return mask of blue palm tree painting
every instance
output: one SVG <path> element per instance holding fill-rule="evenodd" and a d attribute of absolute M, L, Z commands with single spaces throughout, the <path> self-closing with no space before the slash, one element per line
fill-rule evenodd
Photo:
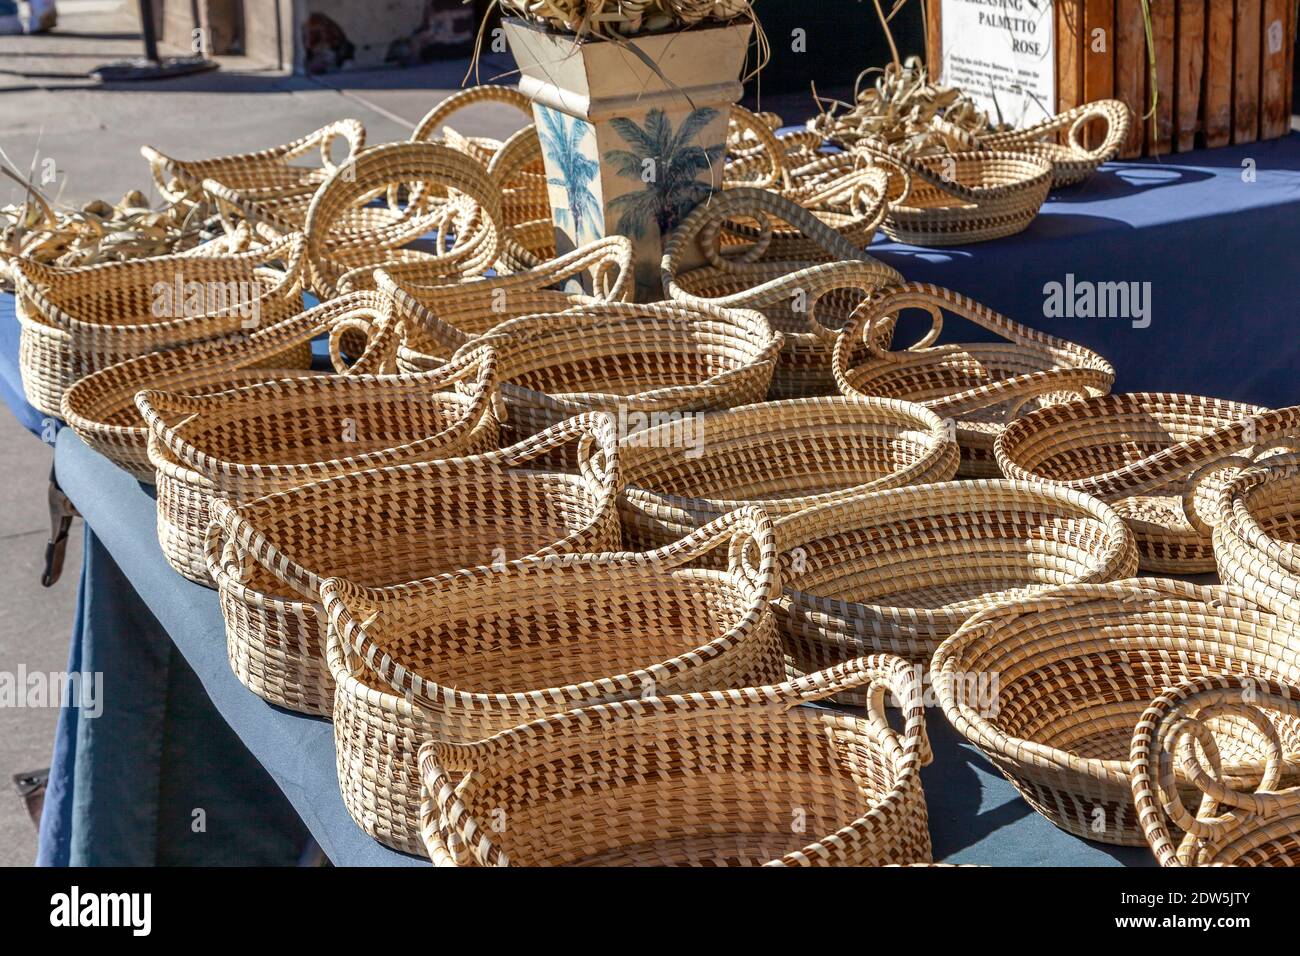
<path fill-rule="evenodd" d="M 594 137 L 594 130 L 587 122 L 539 105 L 538 110 L 542 121 L 538 131 L 550 172 L 558 174 L 547 179 L 548 184 L 563 189 L 566 194 L 566 208 L 555 207 L 554 212 L 559 227 L 572 229 L 575 243 L 579 243 L 604 236 L 604 224 L 601 206 L 591 186 L 599 175 L 599 165 L 595 158 L 585 155 L 582 150 L 582 143 L 589 133 Z"/>

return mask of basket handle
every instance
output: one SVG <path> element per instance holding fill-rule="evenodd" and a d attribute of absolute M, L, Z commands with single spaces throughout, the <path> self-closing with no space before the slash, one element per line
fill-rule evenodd
<path fill-rule="evenodd" d="M 975 189 L 940 175 L 921 162 L 892 145 L 868 137 L 856 144 L 855 148 L 883 162 L 897 167 L 907 179 L 909 185 L 913 178 L 922 180 L 944 193 L 967 203 L 976 205 L 1006 191 L 1007 187 L 1003 186 Z M 911 192 L 909 187 L 904 195 Z"/>
<path fill-rule="evenodd" d="M 1253 455 L 1233 454 L 1211 460 L 1197 468 L 1185 483 L 1181 497 L 1181 504 L 1184 517 L 1200 534 L 1209 535 L 1218 524 L 1217 515 L 1225 514 L 1232 506 L 1227 497 L 1230 489 L 1228 484 L 1221 488 L 1212 508 L 1205 513 L 1195 505 L 1203 484 L 1213 475 L 1227 468 L 1236 468 L 1239 475 L 1258 473 L 1261 479 L 1266 476 L 1271 467 L 1300 464 L 1300 455 L 1295 452 L 1280 454 L 1267 458 L 1261 457 L 1267 450 L 1258 439 L 1251 443 L 1254 447 Z M 1300 450 L 1300 435 L 1277 435 L 1264 438 L 1265 443 L 1283 444 Z"/>
<path fill-rule="evenodd" d="M 510 866 L 508 855 L 493 843 L 486 830 L 477 823 L 460 798 L 458 789 L 439 762 L 436 742 L 428 741 L 419 749 L 417 761 L 421 782 L 421 828 L 431 860 L 435 866 L 449 867 L 468 866 Z M 463 783 L 471 778 L 467 774 Z"/>
<path fill-rule="evenodd" d="M 513 87 L 483 84 L 459 90 L 438 103 L 423 117 L 410 136 L 412 142 L 433 141 L 434 134 L 454 114 L 475 104 L 490 102 L 500 103 L 514 107 L 531 120 L 532 116 L 532 103 L 530 99 Z"/>
<path fill-rule="evenodd" d="M 685 566 L 725 543 L 728 547 L 728 572 L 773 600 L 779 598 L 781 591 L 774 531 L 770 517 L 761 508 L 750 505 L 739 508 L 715 519 L 680 540 L 639 556 L 645 563 L 668 569 Z M 756 548 L 758 556 L 757 564 L 745 558 L 746 553 L 753 554 Z"/>
<path fill-rule="evenodd" d="M 1132 112 L 1125 103 L 1113 99 L 1106 99 L 1078 106 L 1023 129 L 990 134 L 976 138 L 977 148 L 1014 150 L 1020 147 L 1035 145 L 1062 131 L 1067 131 L 1067 139 L 1071 148 L 1091 161 L 1105 161 L 1115 154 L 1126 137 L 1132 121 Z M 1098 147 L 1089 150 L 1083 143 L 1083 134 L 1088 124 L 1097 118 L 1105 122 L 1106 133 Z M 940 131 L 948 134 L 946 127 Z"/>
<path fill-rule="evenodd" d="M 1201 848 L 1258 818 L 1262 821 L 1275 814 L 1300 808 L 1300 786 L 1277 791 L 1284 767 L 1284 749 L 1278 728 L 1264 708 L 1292 717 L 1300 717 L 1300 705 L 1294 689 L 1270 680 L 1225 674 L 1184 679 L 1161 694 L 1147 707 L 1135 728 L 1130 750 L 1129 777 L 1139 820 L 1148 843 L 1162 866 L 1196 865 Z M 1220 716 L 1232 716 L 1252 723 L 1269 750 L 1260 782 L 1254 793 L 1233 790 L 1221 782 L 1221 756 L 1208 721 Z M 1178 773 L 1203 795 L 1195 813 L 1183 804 L 1177 785 Z M 1184 832 L 1184 838 L 1176 845 L 1169 830 L 1169 821 Z"/>
<path fill-rule="evenodd" d="M 567 419 L 494 454 L 505 467 L 520 467 L 576 440 L 579 472 L 596 493 L 615 497 L 622 489 L 620 456 L 621 451 L 614 417 L 607 412 L 588 412 Z"/>
<path fill-rule="evenodd" d="M 732 106 L 728 124 L 740 133 L 749 132 L 757 142 L 757 146 L 741 151 L 740 156 L 744 158 L 754 155 L 767 157 L 769 168 L 762 179 L 741 181 L 735 185 L 767 189 L 773 187 L 779 182 L 784 186 L 789 186 L 790 178 L 785 147 L 777 138 L 770 126 L 758 115 L 737 104 Z"/>

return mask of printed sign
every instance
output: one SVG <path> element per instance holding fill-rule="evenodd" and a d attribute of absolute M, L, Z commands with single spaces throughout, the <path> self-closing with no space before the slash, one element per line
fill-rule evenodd
<path fill-rule="evenodd" d="M 941 0 L 942 65 L 939 72 L 943 82 L 963 89 L 994 122 L 1006 122 L 1018 127 L 1039 121 L 1055 112 L 1055 32 L 1054 9 L 1051 0 Z"/>

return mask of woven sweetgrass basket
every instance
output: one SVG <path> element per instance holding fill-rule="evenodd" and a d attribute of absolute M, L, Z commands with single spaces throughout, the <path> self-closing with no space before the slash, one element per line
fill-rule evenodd
<path fill-rule="evenodd" d="M 622 439 L 622 463 L 626 487 L 618 502 L 626 541 L 633 550 L 646 550 L 668 544 L 733 509 L 750 504 L 761 507 L 775 520 L 805 509 L 870 491 L 951 479 L 956 470 L 960 454 L 941 418 L 920 406 L 896 400 L 830 397 L 771 402 L 687 416 L 632 432 Z"/>
<path fill-rule="evenodd" d="M 439 370 L 415 376 L 325 375 L 267 381 L 216 393 L 188 395 L 149 389 L 136 395 L 136 404 L 149 430 L 147 452 L 156 470 L 159 543 L 170 565 L 190 580 L 210 586 L 203 542 L 210 520 L 210 501 L 221 497 L 237 503 L 316 480 L 377 467 L 476 453 L 498 447 L 495 353 L 484 347 Z"/>
<path fill-rule="evenodd" d="M 759 510 L 748 509 L 730 514 L 665 549 L 645 554 L 555 555 L 469 570 L 390 588 L 368 589 L 334 578 L 323 583 L 320 594 L 329 618 L 329 665 L 337 683 L 334 716 L 340 783 L 349 812 L 365 830 L 390 845 L 420 853 L 417 749 L 426 740 L 470 742 L 535 718 L 602 701 L 772 683 L 784 678 L 784 664 L 769 602 L 777 585 L 770 519 Z M 725 546 L 735 555 L 750 540 L 763 557 L 756 573 L 734 563 L 727 572 L 686 567 L 714 547 Z"/>
<path fill-rule="evenodd" d="M 864 494 L 799 512 L 775 522 L 784 595 L 775 604 L 777 621 L 796 672 L 807 673 L 868 653 L 890 653 L 917 663 L 927 663 L 937 647 L 975 612 L 999 603 L 1023 599 L 1051 585 L 1110 581 L 1135 574 L 1138 559 L 1131 534 L 1114 510 L 1095 498 L 1072 491 L 1003 480 L 977 480 L 912 486 Z"/>
<path fill-rule="evenodd" d="M 1300 407 L 1273 412 L 1257 406 L 1197 396 L 1166 393 L 1134 393 L 1094 397 L 1039 409 L 1010 424 L 996 441 L 995 454 L 999 465 L 1009 477 L 1050 482 L 1096 495 L 1114 503 L 1137 536 L 1144 571 L 1187 575 L 1215 570 L 1210 530 L 1192 512 L 1212 501 L 1222 480 L 1215 464 L 1253 446 L 1268 448 L 1272 442 L 1300 436 Z"/>
<path fill-rule="evenodd" d="M 1103 357 L 1084 347 L 1024 326 L 959 293 L 924 283 L 910 283 L 881 291 L 857 312 L 854 319 L 841 333 L 833 350 L 831 371 L 842 395 L 878 395 L 920 403 L 953 421 L 963 458 L 959 474 L 964 477 L 996 477 L 1002 474 L 994 455 L 994 441 L 1007 423 L 1026 410 L 1075 398 L 1107 393 L 1114 380 L 1114 369 Z M 876 329 L 883 324 L 892 327 L 902 310 L 915 308 L 930 314 L 931 327 L 920 341 L 906 348 L 889 349 Z M 1000 336 L 1001 342 L 936 344 L 943 331 L 943 311 L 950 312 Z"/>
<path fill-rule="evenodd" d="M 310 374 L 311 340 L 328 333 L 334 370 L 342 374 L 391 372 L 400 330 L 390 320 L 391 302 L 377 292 L 357 292 L 333 300 L 249 334 L 160 351 L 112 365 L 77 382 L 63 394 L 62 418 L 87 445 L 142 481 L 152 485 L 156 472 L 147 455 L 147 429 L 141 421 L 134 397 L 142 389 L 151 388 L 192 394 L 219 391 L 264 381 Z M 348 330 L 367 345 L 353 363 L 341 352 L 341 339 Z"/>
<path fill-rule="evenodd" d="M 1294 686 L 1251 678 L 1217 676 L 1184 679 L 1166 690 L 1144 711 L 1134 733 L 1130 750 L 1130 775 L 1134 802 L 1146 841 L 1162 866 L 1300 866 L 1300 787 L 1280 788 L 1285 761 L 1283 742 L 1289 742 L 1300 719 L 1300 691 Z M 1223 783 L 1222 756 L 1245 747 L 1262 750 L 1267 762 L 1257 789 L 1241 791 Z M 1187 807 L 1178 780 L 1179 772 L 1194 784 L 1196 807 Z"/>
<path fill-rule="evenodd" d="M 1167 579 L 1144 578 L 1107 584 L 1065 587 L 1003 603 L 976 614 L 936 651 L 930 671 L 943 712 L 959 733 L 982 750 L 1034 808 L 1063 830 L 1084 838 L 1119 845 L 1145 845 L 1130 786 L 1130 747 L 1134 730 L 1150 701 L 1183 678 L 1239 676 L 1258 682 L 1276 679 L 1296 687 L 1300 672 L 1300 653 L 1290 627 L 1229 588 L 1202 587 Z M 1221 740 L 1222 780 L 1235 788 L 1258 784 L 1270 751 L 1258 732 L 1240 725 L 1240 717 L 1224 716 L 1229 726 Z M 1300 719 L 1288 714 L 1278 724 L 1286 777 L 1300 771 Z"/>
<path fill-rule="evenodd" d="M 297 236 L 249 252 L 218 257 L 179 254 L 77 267 L 50 266 L 19 257 L 9 260 L 17 294 L 17 313 L 21 328 L 19 362 L 26 399 L 41 412 L 58 417 L 64 392 L 78 380 L 110 365 L 151 352 L 239 334 L 285 319 L 301 309 L 300 263 L 303 247 Z M 282 263 L 283 269 L 263 264 Z"/>
<path fill-rule="evenodd" d="M 1286 454 L 1269 458 L 1234 475 L 1223 488 L 1213 525 L 1213 552 L 1221 581 L 1243 590 L 1258 604 L 1300 626 L 1300 455 Z"/>
<path fill-rule="evenodd" d="M 544 718 L 472 744 L 427 743 L 419 753 L 423 784 L 422 833 L 432 861 L 444 866 L 714 866 L 719 865 L 868 866 L 929 861 L 931 854 L 926 807 L 918 770 L 929 760 L 921 685 L 913 669 L 898 659 L 881 656 L 861 659 L 790 682 L 771 686 L 647 698 L 597 705 Z M 844 688 L 856 688 L 871 701 L 864 718 L 799 704 L 823 699 Z M 892 728 L 884 707 L 886 693 L 894 695 L 904 712 L 901 731 Z"/>
<path fill-rule="evenodd" d="M 592 414 L 573 418 L 511 448 L 473 456 L 404 464 L 339 476 L 236 505 L 222 499 L 213 500 L 206 549 L 207 570 L 216 584 L 226 624 L 229 661 L 238 679 L 265 700 L 295 711 L 330 716 L 334 686 L 324 660 L 325 618 L 318 587 L 328 577 L 344 577 L 362 586 L 380 587 L 468 567 L 494 564 L 536 553 L 599 552 L 620 548 L 616 498 L 620 485 L 618 448 L 613 419 L 606 415 Z M 566 443 L 580 446 L 581 474 L 557 475 L 528 469 L 538 456 Z"/>

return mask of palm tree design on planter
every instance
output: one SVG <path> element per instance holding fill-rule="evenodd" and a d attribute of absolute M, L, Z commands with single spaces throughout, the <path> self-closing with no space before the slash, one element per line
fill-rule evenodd
<path fill-rule="evenodd" d="M 589 184 L 596 180 L 599 173 L 599 162 L 581 152 L 581 144 L 592 129 L 589 124 L 546 107 L 538 107 L 543 122 L 538 133 L 551 170 L 559 176 L 547 179 L 548 185 L 563 188 L 567 196 L 567 207 L 554 209 L 558 226 L 572 226 L 575 243 L 582 245 L 585 235 L 595 240 L 605 233 L 601 206 Z"/>

